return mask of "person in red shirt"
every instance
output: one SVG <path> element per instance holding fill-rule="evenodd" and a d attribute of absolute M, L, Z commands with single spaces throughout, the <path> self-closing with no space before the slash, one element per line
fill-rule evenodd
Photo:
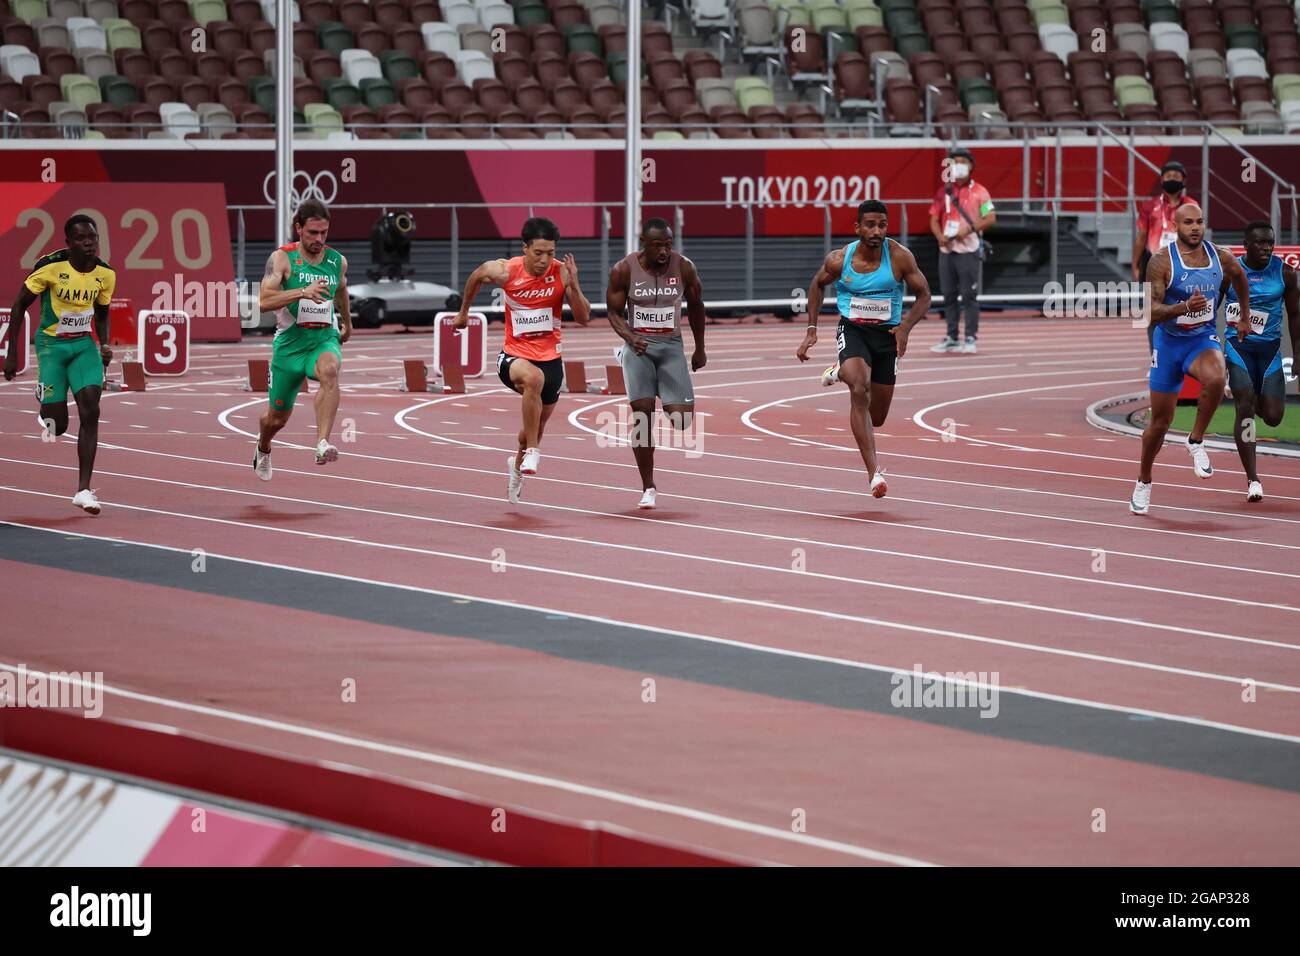
<path fill-rule="evenodd" d="M 1196 202 L 1187 195 L 1185 187 L 1186 171 L 1182 163 L 1170 160 L 1161 169 L 1161 192 L 1139 205 L 1136 231 L 1132 253 L 1132 273 L 1134 281 L 1140 282 L 1145 280 L 1147 267 L 1152 257 L 1176 238 L 1175 212 L 1182 205 Z"/>
<path fill-rule="evenodd" d="M 943 183 L 930 208 L 930 228 L 940 247 L 940 283 L 947 329 L 945 338 L 930 351 L 975 353 L 979 319 L 978 296 L 982 288 L 983 241 L 980 235 L 997 221 L 993 203 L 987 189 L 973 180 L 974 157 L 967 149 L 955 149 L 945 158 L 942 173 Z M 964 345 L 960 336 L 960 320 L 963 307 L 966 321 L 966 335 Z"/>
<path fill-rule="evenodd" d="M 528 219 L 521 230 L 522 255 L 511 259 L 497 259 L 484 262 L 469 275 L 455 327 L 460 330 L 468 324 L 470 306 L 485 281 L 502 286 L 505 309 L 505 340 L 496 364 L 501 382 L 523 396 L 523 426 L 518 435 L 518 451 L 508 459 L 508 499 L 515 504 L 520 498 L 524 476 L 536 473 L 540 461 L 539 444 L 546 424 L 554 410 L 564 378 L 560 339 L 562 306 L 567 301 L 578 324 L 586 326 L 590 321 L 590 305 L 579 286 L 577 265 L 573 255 L 567 255 L 561 263 L 555 256 L 560 233 L 554 221 L 538 217 Z"/>

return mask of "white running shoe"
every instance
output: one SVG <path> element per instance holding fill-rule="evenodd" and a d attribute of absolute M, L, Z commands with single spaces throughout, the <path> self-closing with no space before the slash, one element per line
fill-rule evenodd
<path fill-rule="evenodd" d="M 827 387 L 839 382 L 839 364 L 837 363 L 828 368 L 822 373 L 821 380 L 822 386 Z"/>
<path fill-rule="evenodd" d="M 522 475 L 516 465 L 516 461 L 515 456 L 511 455 L 507 460 L 509 477 L 508 484 L 508 499 L 512 504 L 516 504 L 520 501 L 524 480 Z"/>
<path fill-rule="evenodd" d="M 888 489 L 884 474 L 885 469 L 880 468 L 871 479 L 870 484 L 870 489 L 873 497 L 878 498 L 882 498 L 886 496 Z"/>
<path fill-rule="evenodd" d="M 1205 479 L 1210 478 L 1214 472 L 1203 442 L 1193 443 L 1188 439 L 1187 447 L 1193 461 L 1194 470 L 1198 477 Z"/>
<path fill-rule="evenodd" d="M 72 501 L 73 504 L 91 515 L 97 515 L 101 512 L 101 507 L 93 491 L 88 489 L 77 492 Z"/>
<path fill-rule="evenodd" d="M 534 447 L 525 450 L 519 470 L 523 475 L 533 475 L 537 473 L 540 457 L 540 453 L 539 449 Z"/>
<path fill-rule="evenodd" d="M 315 454 L 315 460 L 317 465 L 322 465 L 336 461 L 339 456 L 338 449 L 326 440 L 321 440 L 316 447 Z"/>
<path fill-rule="evenodd" d="M 967 336 L 964 345 L 960 350 L 963 354 L 977 354 L 977 348 L 976 339 L 972 336 Z"/>
<path fill-rule="evenodd" d="M 930 351 L 936 353 L 957 352 L 961 350 L 961 346 L 957 339 L 946 336 L 941 342 L 931 347 Z"/>
<path fill-rule="evenodd" d="M 1144 515 L 1149 511 L 1152 489 L 1152 484 L 1138 481 L 1135 486 L 1130 503 L 1130 509 L 1133 514 Z"/>
<path fill-rule="evenodd" d="M 637 507 L 640 509 L 650 510 L 656 508 L 657 498 L 657 493 L 654 487 L 645 489 Z"/>
<path fill-rule="evenodd" d="M 270 452 L 263 453 L 255 441 L 255 454 L 252 465 L 254 471 L 258 478 L 265 481 L 272 480 L 272 465 Z"/>
<path fill-rule="evenodd" d="M 1247 502 L 1258 502 L 1263 500 L 1264 494 L 1262 484 L 1257 480 L 1248 483 Z"/>

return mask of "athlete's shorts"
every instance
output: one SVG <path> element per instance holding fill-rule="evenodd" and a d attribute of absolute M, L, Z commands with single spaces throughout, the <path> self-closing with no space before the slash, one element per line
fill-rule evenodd
<path fill-rule="evenodd" d="M 1181 392 L 1184 378 L 1197 357 L 1207 350 L 1219 350 L 1219 341 L 1212 325 L 1208 325 L 1205 332 L 1187 336 L 1170 335 L 1164 329 L 1162 324 L 1157 324 L 1153 334 L 1149 376 L 1149 389 L 1153 392 Z"/>
<path fill-rule="evenodd" d="M 65 404 L 69 389 L 74 395 L 87 386 L 104 387 L 104 370 L 99 347 L 92 335 L 60 338 L 38 333 L 36 337 L 35 353 L 38 365 L 37 399 L 43 404 Z"/>
<path fill-rule="evenodd" d="M 524 359 L 543 372 L 544 380 L 541 395 L 542 406 L 549 406 L 557 403 L 564 380 L 563 359 L 558 358 L 547 360 L 541 360 L 528 358 Z M 510 366 L 522 357 L 510 355 L 503 351 L 498 355 L 497 364 L 498 375 L 502 383 L 516 392 L 521 391 L 510 381 Z"/>
<path fill-rule="evenodd" d="M 893 333 L 893 327 L 885 329 L 861 325 L 841 319 L 837 329 L 838 360 L 841 366 L 850 358 L 862 358 L 870 368 L 872 384 L 893 385 L 896 381 L 898 357 L 897 352 L 897 341 Z"/>
<path fill-rule="evenodd" d="M 684 350 L 683 338 L 680 334 L 659 333 L 643 336 L 648 343 L 644 354 L 638 354 L 634 348 L 625 344 L 621 350 L 621 360 L 628 399 L 632 401 L 659 398 L 663 406 L 693 404 L 693 391 Z"/>
<path fill-rule="evenodd" d="M 1252 391 L 1259 396 L 1283 398 L 1285 394 L 1285 385 L 1282 363 L 1281 339 L 1270 341 L 1248 339 L 1239 343 L 1234 335 L 1225 332 L 1224 347 L 1229 384 L 1235 396 L 1246 391 Z"/>
<path fill-rule="evenodd" d="M 270 407 L 276 411 L 291 411 L 305 377 L 316 381 L 315 371 L 319 357 L 326 352 L 338 357 L 341 368 L 342 359 L 338 331 L 332 328 L 312 329 L 291 328 L 277 335 L 273 345 L 268 396 Z"/>

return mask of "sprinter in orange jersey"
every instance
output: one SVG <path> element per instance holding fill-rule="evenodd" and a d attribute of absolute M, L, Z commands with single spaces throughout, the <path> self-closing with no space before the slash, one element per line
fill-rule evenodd
<path fill-rule="evenodd" d="M 545 218 L 529 218 L 521 231 L 522 255 L 508 260 L 498 259 L 485 262 L 472 272 L 465 286 L 461 309 L 453 325 L 459 329 L 467 326 L 471 304 L 485 281 L 503 286 L 506 328 L 503 349 L 497 360 L 498 375 L 503 384 L 522 395 L 523 426 L 518 435 L 518 453 L 508 459 L 508 497 L 512 504 L 520 501 L 524 476 L 537 473 L 540 458 L 539 445 L 544 429 L 558 401 L 564 378 L 561 354 L 561 319 L 563 303 L 567 301 L 578 324 L 586 326 L 590 320 L 590 304 L 580 289 L 576 262 L 571 254 L 558 261 L 555 252 L 560 233 L 554 222 Z"/>

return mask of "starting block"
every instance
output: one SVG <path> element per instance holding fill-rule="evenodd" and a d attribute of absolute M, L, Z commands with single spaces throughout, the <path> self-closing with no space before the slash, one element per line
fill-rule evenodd
<path fill-rule="evenodd" d="M 586 378 L 585 363 L 578 361 L 565 361 L 563 365 L 565 382 L 570 393 L 583 393 L 591 391 Z"/>
<path fill-rule="evenodd" d="M 261 359 L 249 359 L 248 364 L 248 380 L 245 390 L 256 392 L 269 392 L 269 361 Z"/>
<path fill-rule="evenodd" d="M 122 361 L 123 372 L 122 391 L 145 391 L 147 387 L 143 364 L 135 361 Z"/>
<path fill-rule="evenodd" d="M 617 395 L 626 395 L 626 388 L 623 373 L 621 365 L 608 365 L 605 367 L 607 378 L 607 384 L 606 388 L 602 390 L 602 394 Z"/>
<path fill-rule="evenodd" d="M 248 381 L 244 387 L 244 391 L 267 393 L 269 389 L 269 373 L 270 361 L 263 359 L 249 359 L 248 364 Z M 309 392 L 309 380 L 304 377 L 299 389 L 300 394 Z"/>
<path fill-rule="evenodd" d="M 407 359 L 403 361 L 404 381 L 400 390 L 411 392 L 426 392 L 430 389 L 427 377 L 427 367 L 424 362 L 418 359 Z"/>
<path fill-rule="evenodd" d="M 445 361 L 442 368 L 443 385 L 442 390 L 447 393 L 462 394 L 466 392 L 464 369 L 461 364 Z"/>

